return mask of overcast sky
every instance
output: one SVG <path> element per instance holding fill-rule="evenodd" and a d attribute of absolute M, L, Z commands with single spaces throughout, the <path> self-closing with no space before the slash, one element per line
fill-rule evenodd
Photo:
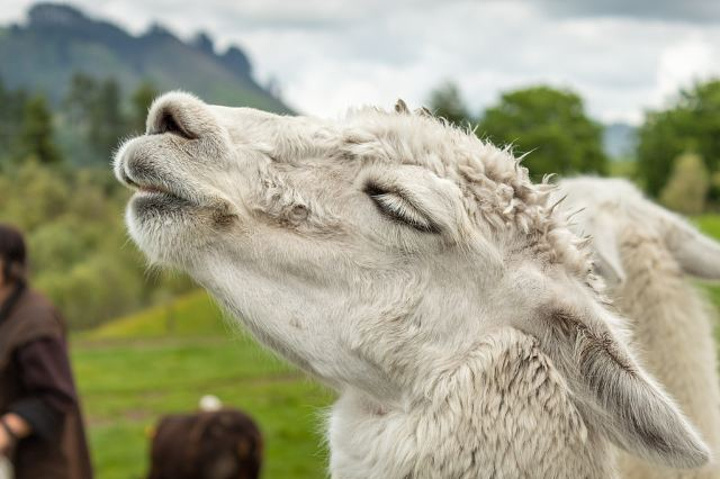
<path fill-rule="evenodd" d="M 720 72 L 720 0 L 514 0 L 476 1 L 450 0 L 193 0 L 70 0 L 91 15 L 114 20 L 138 34 L 156 20 L 187 39 L 200 29 L 208 31 L 221 49 L 234 42 L 248 51 L 261 83 L 274 76 L 280 83 L 285 101 L 302 112 L 333 117 L 352 105 L 365 104 L 389 105 L 400 96 L 414 106 L 424 103 L 430 90 L 445 80 L 457 81 L 468 104 L 476 111 L 496 101 L 501 91 L 541 82 L 576 89 L 586 100 L 590 113 L 600 120 L 640 122 L 644 109 L 659 106 L 678 88 Z M 21 21 L 32 0 L 1 0 L 0 22 Z"/>

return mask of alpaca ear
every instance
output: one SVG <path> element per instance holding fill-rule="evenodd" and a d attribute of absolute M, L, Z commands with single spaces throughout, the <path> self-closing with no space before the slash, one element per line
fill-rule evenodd
<path fill-rule="evenodd" d="M 683 270 L 690 275 L 709 280 L 720 280 L 720 246 L 717 242 L 702 234 L 680 217 L 655 205 L 653 205 L 660 220 L 660 227 L 665 243 Z"/>
<path fill-rule="evenodd" d="M 673 467 L 698 467 L 708 463 L 710 454 L 707 447 L 674 403 L 661 388 L 642 368 L 608 325 L 618 320 L 600 306 L 593 304 L 585 308 L 555 307 L 548 311 L 544 322 L 545 336 L 534 333 L 544 343 L 543 348 L 562 370 L 577 398 L 577 404 L 589 424 L 599 430 L 614 443 L 629 452 L 654 462 Z"/>

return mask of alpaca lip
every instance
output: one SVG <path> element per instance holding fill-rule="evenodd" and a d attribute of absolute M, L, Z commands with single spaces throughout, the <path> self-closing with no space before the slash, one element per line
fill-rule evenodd
<path fill-rule="evenodd" d="M 136 192 L 136 197 L 141 198 L 164 198 L 167 200 L 171 200 L 189 205 L 202 206 L 195 201 L 190 200 L 187 195 L 181 194 L 164 186 L 154 185 L 133 185 L 133 188 Z"/>
<path fill-rule="evenodd" d="M 178 208 L 183 209 L 196 209 L 213 210 L 221 217 L 230 217 L 235 216 L 231 207 L 228 202 L 220 198 L 203 196 L 179 186 L 174 188 L 170 188 L 165 185 L 160 185 L 156 183 L 147 183 L 131 180 L 128 184 L 135 192 L 136 205 L 154 205 L 153 210 L 157 212 L 169 208 L 171 209 L 167 211 L 178 211 Z"/>
<path fill-rule="evenodd" d="M 177 188 L 170 188 L 158 180 L 146 179 L 137 174 L 133 174 L 129 168 L 124 168 L 120 173 L 123 181 L 130 189 L 135 191 L 137 196 L 149 197 L 156 196 L 162 196 L 174 198 L 190 202 L 187 195 L 177 193 Z"/>
<path fill-rule="evenodd" d="M 165 189 L 157 186 L 147 185 L 142 185 L 144 186 L 139 186 L 137 189 L 138 192 L 145 193 L 153 194 L 154 193 L 162 193 L 169 194 L 169 192 Z"/>
<path fill-rule="evenodd" d="M 163 196 L 177 199 L 185 201 L 190 202 L 184 195 L 181 195 L 163 186 L 146 184 L 136 184 L 132 186 L 135 191 L 137 195 L 144 196 Z"/>
<path fill-rule="evenodd" d="M 199 204 L 164 188 L 152 186 L 143 186 L 134 186 L 135 192 L 131 201 L 131 205 L 136 213 L 141 216 L 148 214 L 177 214 L 182 211 L 185 212 L 200 208 Z"/>

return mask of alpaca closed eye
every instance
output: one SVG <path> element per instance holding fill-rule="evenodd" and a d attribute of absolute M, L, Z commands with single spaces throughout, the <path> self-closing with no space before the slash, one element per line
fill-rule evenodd
<path fill-rule="evenodd" d="M 290 214 L 291 219 L 295 221 L 301 221 L 307 219 L 309 215 L 309 211 L 306 205 L 299 204 L 293 207 Z"/>
<path fill-rule="evenodd" d="M 368 183 L 364 190 L 382 214 L 386 217 L 394 221 L 404 224 L 424 233 L 430 233 L 439 234 L 441 229 L 424 214 L 419 211 L 417 207 L 403 195 L 399 192 L 387 189 L 374 183 Z"/>

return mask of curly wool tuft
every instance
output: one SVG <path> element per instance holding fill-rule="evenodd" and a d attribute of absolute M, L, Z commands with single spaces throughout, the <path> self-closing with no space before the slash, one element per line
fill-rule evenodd
<path fill-rule="evenodd" d="M 424 110 L 411 115 L 401 102 L 394 113 L 376 108 L 365 108 L 349 112 L 343 153 L 361 158 L 418 165 L 433 171 L 437 176 L 454 181 L 464 193 L 464 203 L 469 217 L 477 228 L 495 239 L 510 254 L 514 251 L 528 251 L 548 264 L 561 264 L 568 272 L 599 291 L 603 288 L 600 280 L 594 276 L 588 238 L 578 238 L 569 229 L 568 220 L 557 207 L 560 202 L 551 203 L 551 194 L 556 188 L 547 175 L 539 185 L 532 182 L 527 169 L 520 164 L 524 157 L 515 158 L 510 146 L 501 149 L 478 138 L 472 130 L 451 125 L 446 120 L 429 116 Z M 393 120 L 393 128 L 388 128 L 388 118 Z"/>

